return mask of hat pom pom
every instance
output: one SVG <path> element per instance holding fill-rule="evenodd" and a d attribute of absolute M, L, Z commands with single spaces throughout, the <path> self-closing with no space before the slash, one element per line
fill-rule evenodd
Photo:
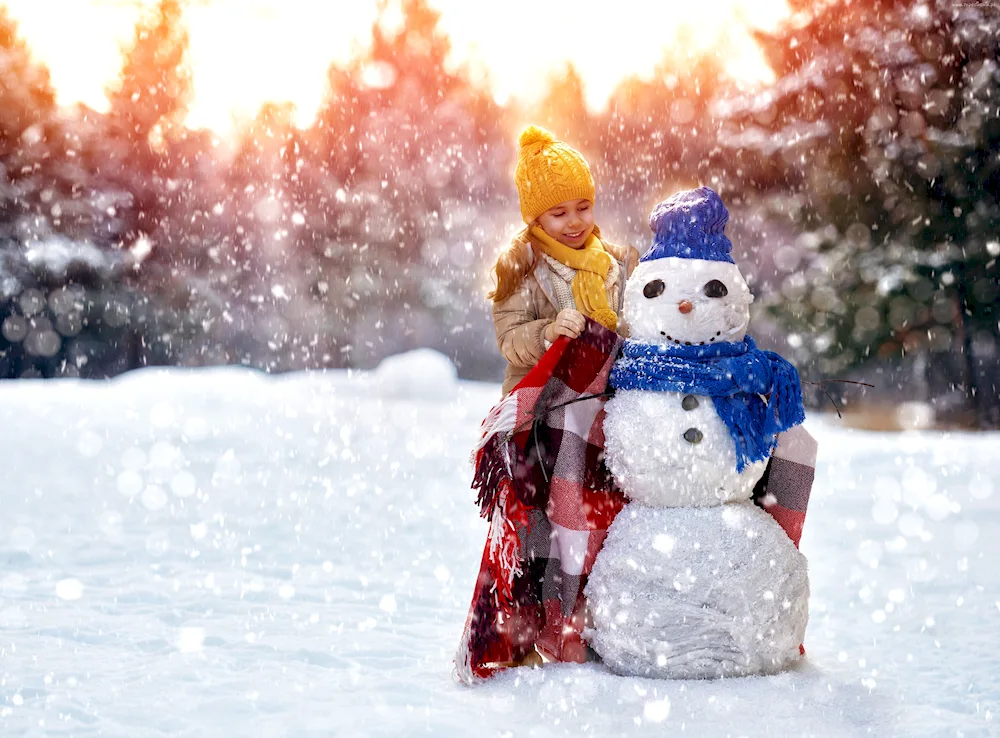
<path fill-rule="evenodd" d="M 661 228 L 668 231 L 669 227 L 668 217 L 672 216 L 675 209 L 674 204 L 670 199 L 657 204 L 649 215 L 648 224 L 651 230 L 655 234 L 660 234 Z"/>
<path fill-rule="evenodd" d="M 522 131 L 519 137 L 519 146 L 523 148 L 539 143 L 544 144 L 552 144 L 555 140 L 553 134 L 544 128 L 534 125 L 530 125 Z"/>
<path fill-rule="evenodd" d="M 649 226 L 656 235 L 664 237 L 672 234 L 683 237 L 696 230 L 711 235 L 722 235 L 728 220 L 728 212 L 719 196 L 708 187 L 700 187 L 693 190 L 679 192 L 655 206 L 649 217 Z"/>

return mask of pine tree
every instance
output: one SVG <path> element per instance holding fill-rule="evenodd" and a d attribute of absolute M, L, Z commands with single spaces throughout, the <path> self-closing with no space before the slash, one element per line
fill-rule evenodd
<path fill-rule="evenodd" d="M 764 42 L 780 81 L 762 96 L 730 104 L 723 141 L 730 180 L 747 189 L 771 188 L 770 209 L 804 229 L 805 263 L 788 275 L 773 310 L 799 334 L 806 337 L 800 355 L 828 375 L 876 358 L 884 361 L 910 353 L 933 354 L 932 371 L 948 368 L 982 423 L 1000 423 L 991 358 L 1000 347 L 997 307 L 1000 216 L 1000 84 L 1000 14 L 966 2 L 885 1 L 862 3 L 834 2 Z M 962 359 L 951 365 L 948 354 Z"/>
<path fill-rule="evenodd" d="M 4 70 L 0 93 L 0 274 L 0 377 L 51 376 L 78 369 L 75 364 L 67 366 L 68 349 L 84 328 L 85 313 L 90 307 L 88 289 L 104 283 L 119 261 L 92 244 L 65 238 L 65 227 L 92 221 L 91 208 L 79 191 L 74 198 L 66 166 L 71 159 L 64 147 L 66 131 L 57 112 L 47 69 L 33 61 L 6 9 L 0 6 L 0 65 Z"/>
<path fill-rule="evenodd" d="M 132 41 L 124 56 L 122 68 L 116 81 L 108 91 L 111 115 L 122 123 L 130 139 L 150 143 L 150 135 L 162 136 L 182 123 L 191 94 L 191 74 L 187 65 L 188 35 L 183 23 L 181 0 L 159 0 L 155 10 L 136 25 Z"/>
<path fill-rule="evenodd" d="M 305 141 L 302 132 L 294 126 L 294 105 L 266 103 L 244 133 L 227 175 L 226 221 L 234 238 L 223 248 L 212 276 L 225 275 L 225 283 L 216 287 L 229 298 L 228 311 L 238 319 L 235 328 L 243 348 L 238 360 L 273 371 L 312 366 L 313 354 L 326 355 L 327 327 L 311 293 L 308 271 L 311 260 L 307 242 L 312 230 L 305 228 L 310 196 L 300 176 L 305 162 Z"/>
<path fill-rule="evenodd" d="M 563 70 L 550 76 L 545 96 L 538 105 L 538 118 L 541 124 L 553 132 L 559 139 L 571 142 L 574 147 L 587 154 L 598 142 L 597 121 L 587 108 L 584 83 L 573 64 L 567 64 Z"/>
<path fill-rule="evenodd" d="M 217 196 L 211 190 L 218 185 L 212 165 L 204 162 L 213 152 L 206 134 L 187 130 L 183 124 L 193 89 L 187 56 L 189 41 L 180 0 L 160 0 L 152 10 L 138 19 L 130 44 L 124 49 L 119 77 L 108 89 L 109 112 L 90 176 L 105 189 L 127 193 L 127 201 L 116 207 L 115 229 L 119 247 L 131 253 L 134 267 L 126 273 L 127 283 L 137 294 L 129 303 L 128 325 L 142 346 L 141 363 L 201 363 L 205 345 L 201 333 L 215 320 L 202 309 L 209 302 L 221 311 L 223 306 L 209 288 L 200 267 L 210 260 L 214 232 L 211 209 Z"/>
<path fill-rule="evenodd" d="M 168 214 L 185 212 L 186 184 L 182 181 L 183 161 L 171 155 L 171 149 L 186 135 L 182 124 L 193 89 L 187 62 L 188 36 L 184 22 L 180 0 L 159 0 L 154 10 L 137 22 L 131 44 L 124 52 L 122 67 L 117 80 L 108 90 L 109 118 L 113 127 L 112 138 L 108 143 L 110 159 L 103 168 L 112 178 L 118 178 L 134 200 L 127 214 L 129 222 L 125 238 L 129 243 L 143 237 L 151 241 L 158 258 L 169 261 L 171 248 L 180 239 L 171 230 L 175 224 Z"/>
<path fill-rule="evenodd" d="M 311 177 L 323 171 L 327 184 L 313 189 L 320 195 L 309 210 L 313 219 L 323 221 L 323 239 L 315 241 L 315 293 L 345 328 L 336 348 L 339 360 L 350 365 L 368 365 L 385 355 L 424 344 L 445 350 L 467 367 L 483 362 L 490 327 L 483 291 L 485 264 L 508 228 L 509 216 L 517 212 L 511 201 L 509 169 L 513 153 L 502 126 L 501 111 L 488 92 L 472 83 L 466 72 L 448 64 L 449 41 L 438 26 L 439 14 L 424 0 L 400 0 L 400 22 L 388 23 L 389 4 L 382 4 L 371 47 L 345 67 L 330 69 L 330 94 L 313 130 L 307 133 Z M 470 321 L 470 305 L 483 308 Z"/>
<path fill-rule="evenodd" d="M 709 103 L 729 85 L 717 60 L 713 55 L 674 54 L 668 51 L 650 79 L 628 78 L 615 88 L 600 126 L 600 153 L 595 162 L 595 169 L 610 195 L 608 205 L 618 214 L 619 228 L 638 243 L 648 239 L 645 209 L 675 191 L 713 182 L 714 170 L 708 167 L 708 152 L 715 144 L 715 122 Z"/>
<path fill-rule="evenodd" d="M 20 136 L 30 127 L 46 119 L 54 110 L 55 98 L 50 82 L 48 70 L 33 60 L 29 50 L 18 34 L 16 22 L 12 19 L 5 6 L 0 6 L 0 52 L 3 62 L 4 83 L 0 90 L 0 156 L 7 156 L 20 146 Z"/>
<path fill-rule="evenodd" d="M 16 24 L 4 6 L 0 6 L 0 63 L 3 69 L 3 81 L 0 85 L 0 236 L 16 237 L 18 223 L 31 213 L 39 215 L 42 210 L 39 198 L 41 189 L 37 172 L 47 157 L 48 145 L 45 127 L 52 119 L 55 108 L 55 96 L 49 80 L 48 70 L 35 62 L 23 40 L 18 36 Z"/>

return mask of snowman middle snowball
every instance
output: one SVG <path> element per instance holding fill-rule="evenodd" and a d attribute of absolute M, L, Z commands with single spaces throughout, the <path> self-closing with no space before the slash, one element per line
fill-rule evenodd
<path fill-rule="evenodd" d="M 767 462 L 756 462 L 737 473 L 736 455 L 729 431 L 717 413 L 711 398 L 687 393 L 641 391 L 619 392 L 607 402 L 605 424 L 607 465 L 623 492 L 632 500 L 659 507 L 696 507 L 750 499 L 755 485 L 763 473 Z M 639 264 L 626 284 L 622 315 L 630 338 L 651 344 L 693 346 L 743 340 L 750 320 L 749 307 L 754 298 L 737 266 L 729 262 L 670 257 Z"/>

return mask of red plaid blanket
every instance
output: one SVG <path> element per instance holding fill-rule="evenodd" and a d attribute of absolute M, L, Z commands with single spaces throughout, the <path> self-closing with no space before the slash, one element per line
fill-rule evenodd
<path fill-rule="evenodd" d="M 580 635 L 588 622 L 584 591 L 591 568 L 613 520 L 627 500 L 615 487 L 604 463 L 603 408 L 607 378 L 623 338 L 590 320 L 578 339 L 559 338 L 527 376 L 491 410 L 481 426 L 481 439 L 474 454 L 475 472 L 473 487 L 479 491 L 478 501 L 490 527 L 470 609 L 455 662 L 457 677 L 469 685 L 523 659 L 537 649 L 551 660 L 583 662 L 591 655 Z M 756 496 L 798 545 L 815 464 L 815 444 L 801 426 L 783 434 Z"/>

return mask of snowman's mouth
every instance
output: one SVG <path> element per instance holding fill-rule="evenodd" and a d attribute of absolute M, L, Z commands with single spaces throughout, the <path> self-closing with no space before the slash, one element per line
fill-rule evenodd
<path fill-rule="evenodd" d="M 666 341 L 675 345 L 696 346 L 708 345 L 715 342 L 722 335 L 722 331 L 717 331 L 715 336 L 710 337 L 707 341 L 700 341 L 694 342 L 688 341 L 684 341 L 675 338 L 661 330 L 660 335 L 666 339 Z M 726 335 L 730 335 L 739 329 L 729 331 Z"/>

